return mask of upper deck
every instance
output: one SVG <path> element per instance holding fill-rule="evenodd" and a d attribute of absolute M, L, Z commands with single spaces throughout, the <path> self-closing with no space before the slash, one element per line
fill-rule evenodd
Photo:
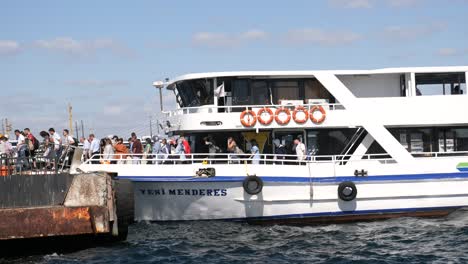
<path fill-rule="evenodd" d="M 289 107 L 291 113 L 298 104 L 304 106 L 309 110 L 314 105 L 322 105 L 327 113 L 327 120 L 320 126 L 325 127 L 340 127 L 359 126 L 361 122 L 354 117 L 351 108 L 365 108 L 367 118 L 384 119 L 387 126 L 410 125 L 427 125 L 444 120 L 453 124 L 466 124 L 466 120 L 459 115 L 448 115 L 442 111 L 428 115 L 434 105 L 450 106 L 451 110 L 458 112 L 468 110 L 457 107 L 466 104 L 467 96 L 466 80 L 468 75 L 468 66 L 453 66 L 451 67 L 431 67 L 391 68 L 370 70 L 304 71 L 255 71 L 221 72 L 187 74 L 176 78 L 166 84 L 168 89 L 174 91 L 177 103 L 176 110 L 167 113 L 169 124 L 166 129 L 173 132 L 208 130 L 265 129 L 313 127 L 314 123 L 310 121 L 300 124 L 293 122 L 286 124 L 278 124 L 274 122 L 268 126 L 257 123 L 251 127 L 246 127 L 241 124 L 239 114 L 248 108 L 256 112 L 262 108 L 270 108 L 274 110 L 283 107 Z"/>

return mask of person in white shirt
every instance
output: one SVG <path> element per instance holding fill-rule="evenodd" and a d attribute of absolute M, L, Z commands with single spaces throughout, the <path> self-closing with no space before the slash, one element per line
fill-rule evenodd
<path fill-rule="evenodd" d="M 17 170 L 21 170 L 22 168 L 30 166 L 29 165 L 29 163 L 26 157 L 26 154 L 27 146 L 25 142 L 25 138 L 23 134 L 18 130 L 15 130 L 15 133 L 17 141 L 17 154 L 18 152 L 17 162 L 16 164 Z"/>
<path fill-rule="evenodd" d="M 69 135 L 69 131 L 68 129 L 64 129 L 63 132 L 63 139 L 62 143 L 64 147 L 66 147 L 71 146 L 75 144 L 75 142 L 72 136 Z"/>
<path fill-rule="evenodd" d="M 90 143 L 89 152 L 89 157 L 92 158 L 94 154 L 95 155 L 99 155 L 100 153 L 100 143 L 98 139 L 97 138 L 96 139 L 94 134 L 90 134 L 88 139 Z M 92 164 L 99 164 L 99 157 L 97 156 L 93 158 Z"/>
<path fill-rule="evenodd" d="M 50 128 L 49 131 L 50 135 L 50 139 L 54 144 L 54 150 L 56 154 L 55 156 L 57 157 L 61 157 L 61 154 L 62 142 L 61 138 L 59 134 L 55 132 L 54 128 Z"/>
<path fill-rule="evenodd" d="M 87 161 L 85 160 L 89 159 L 89 152 L 90 144 L 89 140 L 83 137 L 80 138 L 80 143 L 84 144 L 83 145 L 83 161 Z"/>
<path fill-rule="evenodd" d="M 103 152 L 103 160 L 104 164 L 111 164 L 111 160 L 115 159 L 114 154 L 114 150 L 111 139 L 107 138 L 105 140 L 105 146 Z"/>
<path fill-rule="evenodd" d="M 64 129 L 63 132 L 63 139 L 62 143 L 65 151 L 65 153 L 62 158 L 65 159 L 65 155 L 68 156 L 68 160 L 67 162 L 68 166 L 71 166 L 72 158 L 73 160 L 74 151 L 74 147 L 75 141 L 71 135 L 69 135 L 69 131 L 68 129 Z"/>
<path fill-rule="evenodd" d="M 295 146 L 296 146 L 295 150 L 296 152 L 297 160 L 301 161 L 305 160 L 306 156 L 306 149 L 305 144 L 300 141 L 299 139 L 295 139 L 294 142 Z"/>

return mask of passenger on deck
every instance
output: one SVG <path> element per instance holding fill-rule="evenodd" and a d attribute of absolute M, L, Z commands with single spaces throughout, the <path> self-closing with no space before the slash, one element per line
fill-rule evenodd
<path fill-rule="evenodd" d="M 29 163 L 27 158 L 26 156 L 27 146 L 26 144 L 24 135 L 19 130 L 15 130 L 14 132 L 16 136 L 17 144 L 16 149 L 17 147 L 17 157 L 16 166 L 17 170 L 21 170 L 29 167 Z"/>
<path fill-rule="evenodd" d="M 171 150 L 169 144 L 168 144 L 166 139 L 162 139 L 161 144 L 161 146 L 159 152 L 158 159 L 165 160 L 169 155 Z M 161 161 L 160 163 L 162 163 Z"/>
<path fill-rule="evenodd" d="M 305 160 L 306 156 L 306 149 L 305 144 L 300 141 L 300 139 L 296 138 L 294 141 L 296 154 L 297 158 L 298 161 L 302 161 Z"/>
<path fill-rule="evenodd" d="M 88 139 L 90 143 L 89 152 L 89 157 L 92 158 L 93 158 L 92 164 L 99 164 L 99 160 L 100 148 L 99 141 L 95 136 L 94 134 L 90 134 Z M 94 157 L 92 156 L 97 155 Z"/>
<path fill-rule="evenodd" d="M 147 164 L 151 162 L 148 162 L 148 159 L 151 159 L 152 149 L 152 143 L 150 138 L 146 138 L 145 143 L 146 143 L 144 148 L 143 155 L 143 159 L 142 164 Z"/>
<path fill-rule="evenodd" d="M 83 158 L 82 156 L 83 161 L 87 161 L 85 160 L 89 159 L 89 152 L 90 144 L 89 140 L 83 137 L 80 138 L 80 143 L 84 144 L 83 145 Z"/>
<path fill-rule="evenodd" d="M 240 155 L 244 154 L 242 150 L 238 147 L 236 141 L 232 138 L 234 137 L 229 137 L 228 139 L 227 146 L 227 150 L 230 155 L 229 156 L 230 159 L 239 159 L 239 153 Z M 239 161 L 236 161 L 236 163 L 239 163 Z"/>
<path fill-rule="evenodd" d="M 216 154 L 221 152 L 220 148 L 217 146 L 215 144 L 214 140 L 210 137 L 208 136 L 203 139 L 208 148 L 209 158 L 212 159 L 216 158 Z"/>
<path fill-rule="evenodd" d="M 36 151 L 39 147 L 39 143 L 38 141 L 31 132 L 29 128 L 25 128 L 24 131 L 25 136 L 27 141 L 28 141 L 27 148 L 27 152 L 31 158 L 33 162 L 33 167 L 36 167 L 36 158 L 35 160 Z"/>
<path fill-rule="evenodd" d="M 277 163 L 282 164 L 285 159 L 285 155 L 287 154 L 287 151 L 284 145 L 282 145 L 280 140 L 279 139 L 275 139 L 273 142 L 275 146 L 276 161 L 277 160 L 281 160 L 281 162 L 277 162 Z"/>
<path fill-rule="evenodd" d="M 68 129 L 64 129 L 63 132 L 63 141 L 64 154 L 62 155 L 62 159 L 65 160 L 65 159 L 68 155 L 68 166 L 71 166 L 71 163 L 73 158 L 75 141 L 71 135 L 69 135 L 69 131 Z"/>
<path fill-rule="evenodd" d="M 184 160 L 186 159 L 184 146 L 182 137 L 181 139 L 180 137 L 177 142 L 177 147 L 176 145 L 175 153 L 178 157 L 179 159 Z"/>
<path fill-rule="evenodd" d="M 103 158 L 102 163 L 105 164 L 115 164 L 111 162 L 114 158 L 114 148 L 113 148 L 111 139 L 107 138 L 104 139 L 105 144 L 103 152 Z"/>
<path fill-rule="evenodd" d="M 124 164 L 127 157 L 128 152 L 128 148 L 123 143 L 123 138 L 119 138 L 114 146 L 116 156 L 117 157 L 115 158 L 120 160 L 116 163 L 119 164 Z"/>
<path fill-rule="evenodd" d="M 54 143 L 54 148 L 56 158 L 61 156 L 62 146 L 62 142 L 61 138 L 59 134 L 55 132 L 54 128 L 50 128 L 49 130 L 49 134 L 50 134 L 49 140 Z"/>
<path fill-rule="evenodd" d="M 55 163 L 56 154 L 54 150 L 54 146 L 55 144 L 51 141 L 49 133 L 45 131 L 41 131 L 40 134 L 40 135 L 43 139 L 44 152 L 43 155 L 44 158 L 46 163 L 46 168 L 51 169 Z"/>
<path fill-rule="evenodd" d="M 252 147 L 251 148 L 252 157 L 251 155 L 252 160 L 252 164 L 260 164 L 260 151 L 257 143 L 255 139 L 251 140 L 251 142 Z"/>
<path fill-rule="evenodd" d="M 0 137 L 0 147 L 1 151 L 0 154 L 2 154 L 6 155 L 7 158 L 9 158 L 12 156 L 13 148 L 11 144 L 8 140 L 8 136 L 6 135 L 2 135 L 2 137 Z"/>
<path fill-rule="evenodd" d="M 153 136 L 153 147 L 152 151 L 153 155 L 153 158 L 157 159 L 161 159 L 160 158 L 158 154 L 159 154 L 161 148 L 161 144 L 160 140 L 158 136 Z M 156 164 L 159 162 L 155 161 L 154 164 Z"/>
<path fill-rule="evenodd" d="M 135 133 L 134 132 L 130 135 L 132 136 L 131 140 L 132 144 L 131 146 L 132 151 L 134 163 L 132 164 L 140 164 L 143 152 L 143 147 L 141 142 L 137 137 Z"/>
<path fill-rule="evenodd" d="M 184 152 L 187 158 L 190 158 L 191 150 L 190 142 L 183 136 L 181 136 L 180 140 L 181 138 L 182 142 L 184 147 Z"/>

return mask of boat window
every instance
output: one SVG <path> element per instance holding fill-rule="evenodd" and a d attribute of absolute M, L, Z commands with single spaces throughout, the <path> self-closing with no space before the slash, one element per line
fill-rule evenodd
<path fill-rule="evenodd" d="M 439 130 L 438 135 L 438 144 L 439 152 L 467 151 L 468 151 L 468 128 L 447 128 Z"/>
<path fill-rule="evenodd" d="M 266 105 L 270 104 L 270 95 L 268 87 L 268 82 L 264 80 L 254 80 L 241 79 L 237 80 L 233 80 L 231 84 L 232 96 L 232 105 Z"/>
<path fill-rule="evenodd" d="M 269 99 L 269 94 L 268 83 L 265 81 L 252 81 L 251 84 L 252 101 L 251 104 L 256 105 L 267 105 L 271 104 L 270 100 Z"/>
<path fill-rule="evenodd" d="M 235 105 L 249 105 L 250 100 L 250 96 L 249 81 L 245 79 L 241 79 L 243 80 L 234 80 L 233 79 L 231 88 L 232 92 L 232 104 Z"/>
<path fill-rule="evenodd" d="M 308 152 L 314 155 L 342 155 L 345 149 L 348 145 L 356 133 L 357 128 L 343 128 L 339 129 L 325 129 L 311 130 L 307 131 L 307 146 Z"/>
<path fill-rule="evenodd" d="M 333 103 L 334 101 L 331 95 L 328 91 L 318 80 L 314 79 L 309 79 L 304 81 L 304 93 L 306 101 L 306 103 L 321 102 L 319 101 L 323 100 L 327 103 Z"/>
<path fill-rule="evenodd" d="M 394 137 L 410 152 L 414 154 L 426 152 L 441 152 L 468 151 L 468 127 L 451 127 L 453 128 L 445 127 L 446 128 L 438 127 L 424 127 L 422 128 L 390 128 L 389 130 Z M 385 153 L 385 151 L 375 140 L 366 154 L 376 154 Z"/>
<path fill-rule="evenodd" d="M 271 83 L 271 87 L 273 95 L 273 99 L 275 103 L 280 104 L 281 101 L 286 100 L 301 100 L 300 93 L 299 81 L 289 80 L 287 81 L 272 81 Z"/>
<path fill-rule="evenodd" d="M 447 95 L 466 94 L 466 87 L 465 72 L 461 73 L 432 73 L 416 74 L 416 92 L 417 96 L 426 95 Z"/>
<path fill-rule="evenodd" d="M 408 129 L 388 129 L 391 133 L 408 151 L 413 153 L 430 152 L 434 152 L 435 150 L 433 142 L 434 133 L 433 129 L 429 128 L 412 128 Z"/>
<path fill-rule="evenodd" d="M 177 101 L 181 107 L 194 107 L 204 105 L 210 105 L 214 104 L 214 93 L 213 84 L 212 80 L 202 79 L 194 80 L 178 82 L 176 86 L 178 95 Z"/>

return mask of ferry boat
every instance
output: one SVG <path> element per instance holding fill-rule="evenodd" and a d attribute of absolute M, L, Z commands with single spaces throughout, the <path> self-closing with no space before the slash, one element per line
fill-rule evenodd
<path fill-rule="evenodd" d="M 283 71 L 259 71 L 217 72 L 188 74 L 163 83 L 155 81 L 154 86 L 172 91 L 177 103 L 176 110 L 164 112 L 164 128 L 170 137 L 184 136 L 191 148 L 191 155 L 156 155 L 133 162 L 116 162 L 117 164 L 91 164 L 100 156 L 96 156 L 79 166 L 82 171 L 105 171 L 115 173 L 119 179 L 128 179 L 134 182 L 135 216 L 136 221 L 227 220 L 267 223 L 284 223 L 333 222 L 390 218 L 402 216 L 444 216 L 456 210 L 468 206 L 468 97 L 466 83 L 468 76 L 468 66 L 392 68 L 371 70 Z M 294 143 L 296 139 L 306 145 L 306 156 L 297 155 Z M 242 151 L 227 152 L 227 141 L 231 136 Z M 256 140 L 260 154 L 250 154 L 251 140 Z M 210 151 L 208 144 L 216 144 L 218 151 Z"/>

